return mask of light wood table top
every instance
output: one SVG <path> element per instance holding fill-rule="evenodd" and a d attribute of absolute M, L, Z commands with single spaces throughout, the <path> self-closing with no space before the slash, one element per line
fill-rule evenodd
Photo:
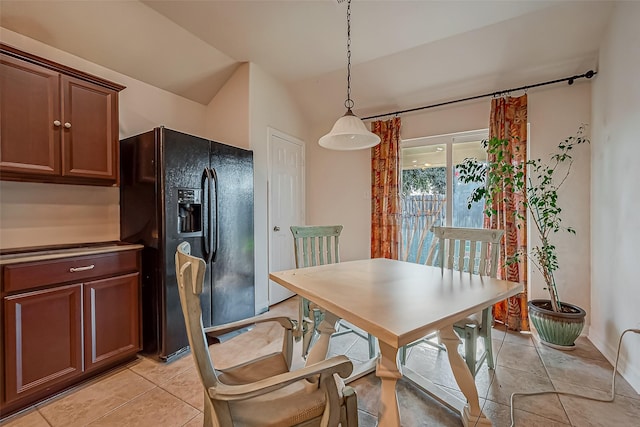
<path fill-rule="evenodd" d="M 375 336 L 379 339 L 397 348 L 421 338 L 428 334 L 517 293 L 522 291 L 522 284 L 429 266 L 380 258 L 347 262 L 272 273 L 270 278 L 285 287 L 314 302 Z"/>
<path fill-rule="evenodd" d="M 390 427 L 400 427 L 400 416 L 395 388 L 398 379 L 403 373 L 397 363 L 397 349 L 438 330 L 447 352 L 453 373 L 468 403 L 462 402 L 450 396 L 437 396 L 441 403 L 460 411 L 464 425 L 486 426 L 491 424 L 479 407 L 478 393 L 473 378 L 464 361 L 457 351 L 457 346 L 460 341 L 452 328 L 455 322 L 518 293 L 523 291 L 523 284 L 462 272 L 388 259 L 367 259 L 271 273 L 270 278 L 286 288 L 314 302 L 331 314 L 344 319 L 378 338 L 380 351 L 375 375 L 381 379 L 381 406 L 379 414 L 379 426 Z M 406 368 L 402 368 L 406 377 L 431 394 L 437 394 L 441 391 Z M 328 345 L 328 336 L 321 337 L 321 341 L 324 351 Z"/>

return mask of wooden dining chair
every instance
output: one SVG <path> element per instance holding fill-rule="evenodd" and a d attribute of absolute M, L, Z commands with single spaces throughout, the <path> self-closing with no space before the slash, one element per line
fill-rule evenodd
<path fill-rule="evenodd" d="M 293 235 L 294 243 L 295 262 L 296 268 L 308 267 L 336 263 L 340 262 L 339 239 L 343 226 L 338 224 L 328 226 L 290 226 Z M 300 298 L 299 324 L 303 343 L 303 358 L 307 355 L 311 346 L 319 336 L 318 327 L 323 319 L 323 309 L 305 298 Z M 376 353 L 375 337 L 370 334 L 366 334 L 355 329 L 345 321 L 339 320 L 337 330 L 332 336 L 337 336 L 349 333 L 354 333 L 368 341 L 369 358 L 373 358 Z"/>
<path fill-rule="evenodd" d="M 354 389 L 343 384 L 342 378 L 346 378 L 353 371 L 353 365 L 346 356 L 339 356 L 290 372 L 293 343 L 293 322 L 287 317 L 256 317 L 210 328 L 203 328 L 200 295 L 202 290 L 206 265 L 202 259 L 190 255 L 190 243 L 184 242 L 178 246 L 176 253 L 176 271 L 181 304 L 189 342 L 198 373 L 204 387 L 204 425 L 213 427 L 252 426 L 341 426 L 351 427 L 358 425 L 357 400 Z M 282 344 L 278 351 L 253 359 L 247 358 L 246 347 L 234 343 L 242 334 L 208 347 L 206 336 L 223 336 L 232 332 L 252 328 L 243 335 L 252 335 L 249 340 L 264 340 L 259 326 L 270 323 L 282 330 Z M 236 349 L 237 355 L 226 355 L 227 361 L 236 361 L 235 366 L 216 367 L 217 356 L 225 353 L 228 349 Z"/>
<path fill-rule="evenodd" d="M 495 278 L 497 273 L 500 245 L 504 230 L 500 230 L 433 226 L 433 240 L 427 255 L 426 264 L 459 271 L 489 276 Z M 492 315 L 492 308 L 488 307 L 483 310 L 455 323 L 454 329 L 464 342 L 464 358 L 474 378 L 486 359 L 489 368 L 494 369 L 494 363 L 491 334 L 493 320 Z M 421 340 L 400 348 L 400 357 L 402 364 L 406 364 L 406 356 L 408 348 L 421 342 L 433 343 L 431 335 L 428 340 Z M 478 358 L 476 344 L 478 339 L 482 339 L 484 343 L 484 350 Z"/>

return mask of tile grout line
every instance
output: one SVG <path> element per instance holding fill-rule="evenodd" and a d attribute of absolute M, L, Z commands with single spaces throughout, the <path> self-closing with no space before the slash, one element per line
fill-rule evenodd
<path fill-rule="evenodd" d="M 539 350 L 538 343 L 537 344 L 536 339 L 532 334 L 532 338 L 534 345 L 534 347 L 542 364 L 548 379 L 552 386 L 553 390 L 558 391 L 555 385 L 551 379 L 551 376 L 547 368 L 547 364 L 544 361 L 542 355 Z M 563 402 L 559 395 L 556 396 L 568 421 L 571 426 L 575 425 L 574 424 Z"/>
<path fill-rule="evenodd" d="M 106 417 L 119 409 L 136 400 L 157 388 L 158 388 L 158 386 L 154 384 L 154 387 L 128 400 L 97 418 L 93 419 L 84 425 L 85 426 L 89 426 L 94 423 Z"/>
<path fill-rule="evenodd" d="M 125 366 L 119 366 L 105 371 L 92 378 L 89 379 L 85 382 L 78 383 L 70 388 L 62 391 L 62 392 L 33 405 L 30 407 L 36 410 L 47 423 L 51 427 L 56 427 L 53 422 L 48 419 L 45 413 L 41 410 L 64 399 L 89 388 L 97 385 L 111 377 L 119 374 L 129 369 Z M 99 417 L 88 421 L 92 422 L 101 417 Z M 118 406 L 121 407 L 124 403 Z"/>
<path fill-rule="evenodd" d="M 161 389 L 182 402 L 186 404 L 200 413 L 204 413 L 204 411 L 202 411 L 198 408 L 195 407 L 191 404 L 175 394 L 161 385 L 156 386 Z M 206 391 L 202 385 L 201 388 L 202 386 L 201 394 L 204 402 L 206 406 L 206 403 L 204 400 L 204 394 Z M 181 372 L 184 373 L 192 369 L 194 370 L 198 369 L 194 367 Z M 201 382 L 199 379 L 199 384 L 201 384 Z M 164 384 L 169 384 L 169 382 L 168 382 Z M 172 377 L 172 379 L 174 378 L 176 377 Z"/>
<path fill-rule="evenodd" d="M 203 414 L 203 412 L 199 412 L 199 414 L 197 414 L 193 417 L 185 422 L 181 427 L 183 427 L 185 426 L 202 414 Z"/>
<path fill-rule="evenodd" d="M 481 410 L 484 414 L 484 410 L 487 403 L 488 397 L 491 387 L 495 380 L 497 367 L 498 367 L 498 359 L 500 354 L 503 350 L 504 344 L 506 340 L 508 329 L 505 329 L 501 342 L 500 347 L 495 355 L 495 362 L 494 360 L 495 367 L 493 370 L 493 375 L 489 384 L 487 388 L 486 394 L 484 396 L 484 401 Z"/>
<path fill-rule="evenodd" d="M 565 425 L 569 425 L 574 426 L 564 406 L 559 398 L 557 398 L 565 414 L 566 418 L 570 424 L 565 424 L 565 423 L 538 413 L 528 411 L 524 409 L 516 409 L 523 412 L 524 412 L 547 419 L 551 421 Z M 531 338 L 533 345 L 534 350 L 535 350 L 539 360 L 545 370 L 546 379 L 548 379 L 555 391 L 555 387 L 551 380 L 548 372 L 536 345 L 532 334 Z M 484 408 L 487 403 L 488 399 L 489 390 L 495 379 L 495 373 L 493 378 L 489 385 L 489 387 L 485 396 L 485 401 L 482 408 L 484 413 Z M 502 351 L 504 343 L 508 341 L 506 341 L 507 330 L 504 335 L 502 343 L 498 354 Z M 509 410 L 511 409 L 510 405 L 504 405 L 499 402 L 491 400 L 494 404 L 506 406 Z M 517 343 L 511 343 L 518 346 L 523 344 Z M 497 365 L 497 359 L 498 355 L 496 355 L 496 367 Z M 519 370 L 516 368 L 507 368 L 510 369 Z M 516 410 L 514 407 L 514 417 Z M 513 420 L 513 421 L 515 426 L 515 420 Z M 523 372 L 529 372 L 524 370 Z"/>
<path fill-rule="evenodd" d="M 109 415 L 115 411 L 123 407 L 134 400 L 158 387 L 158 385 L 134 371 L 128 365 L 125 369 L 153 385 L 150 389 L 143 392 L 127 400 L 121 404 L 115 407 L 98 417 L 89 421 L 84 425 L 89 425 Z"/>

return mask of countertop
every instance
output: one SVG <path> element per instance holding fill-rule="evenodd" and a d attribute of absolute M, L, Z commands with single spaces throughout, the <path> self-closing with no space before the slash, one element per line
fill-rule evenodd
<path fill-rule="evenodd" d="M 102 244 L 80 244 L 76 247 L 54 248 L 42 248 L 31 250 L 13 250 L 9 253 L 0 254 L 0 265 L 13 263 L 28 262 L 87 255 L 141 249 L 145 246 L 138 244 L 133 244 L 121 242 L 109 242 Z"/>

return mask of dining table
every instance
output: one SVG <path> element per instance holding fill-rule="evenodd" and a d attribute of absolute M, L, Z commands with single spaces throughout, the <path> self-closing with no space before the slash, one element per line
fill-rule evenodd
<path fill-rule="evenodd" d="M 377 337 L 379 352 L 372 365 L 381 381 L 380 407 L 378 413 L 378 427 L 401 427 L 401 418 L 396 391 L 396 384 L 403 376 L 422 390 L 435 397 L 438 402 L 460 413 L 464 426 L 491 426 L 491 422 L 481 410 L 474 378 L 457 349 L 461 340 L 452 328 L 454 323 L 498 302 L 523 291 L 523 284 L 439 267 L 382 258 L 375 258 L 343 262 L 269 273 L 270 279 L 320 306 L 325 313 L 325 319 L 320 326 L 320 336 L 309 354 L 308 361 L 318 361 L 326 357 L 330 337 L 337 319 L 342 319 Z M 401 347 L 420 339 L 437 330 L 447 351 L 447 356 L 455 379 L 466 400 L 462 401 L 428 379 L 398 363 L 398 352 Z"/>

